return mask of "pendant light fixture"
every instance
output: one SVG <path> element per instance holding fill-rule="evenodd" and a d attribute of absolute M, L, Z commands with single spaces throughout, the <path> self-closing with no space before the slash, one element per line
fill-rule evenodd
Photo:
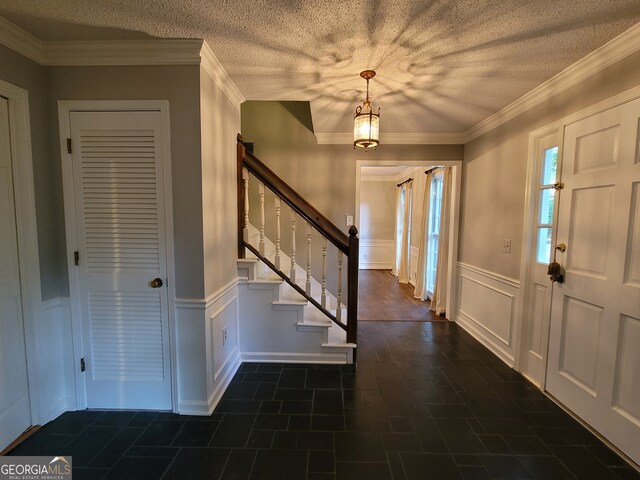
<path fill-rule="evenodd" d="M 376 148 L 379 143 L 379 130 L 380 110 L 378 107 L 378 113 L 374 113 L 371 104 L 369 96 L 369 80 L 375 76 L 376 72 L 372 70 L 364 70 L 359 75 L 367 81 L 366 98 L 363 102 L 362 106 L 357 106 L 354 115 L 354 147 L 360 147 L 366 150 L 370 147 Z"/>

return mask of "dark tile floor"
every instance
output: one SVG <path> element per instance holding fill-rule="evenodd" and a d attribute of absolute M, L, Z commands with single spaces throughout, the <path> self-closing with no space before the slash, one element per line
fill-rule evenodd
<path fill-rule="evenodd" d="M 455 325 L 447 323 L 361 323 L 357 371 L 350 366 L 259 364 L 243 364 L 212 417 L 184 417 L 168 413 L 83 411 L 66 413 L 40 430 L 11 453 L 18 455 L 73 455 L 74 480 L 91 479 L 218 479 L 349 480 L 478 479 L 640 479 L 640 475 L 564 412 Z"/>

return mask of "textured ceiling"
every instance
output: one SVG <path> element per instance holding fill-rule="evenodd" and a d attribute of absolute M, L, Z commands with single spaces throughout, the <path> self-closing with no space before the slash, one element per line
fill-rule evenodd
<path fill-rule="evenodd" d="M 351 132 L 354 107 L 362 100 L 365 83 L 358 75 L 362 69 L 375 69 L 379 73 L 369 86 L 374 106 L 382 108 L 381 127 L 385 133 L 444 133 L 463 132 L 640 21 L 640 0 L 389 0 L 325 0 L 319 1 L 257 0 L 0 0 L 0 14 L 43 40 L 80 40 L 142 38 L 146 36 L 205 39 L 247 100 L 311 100 L 316 133 Z"/>

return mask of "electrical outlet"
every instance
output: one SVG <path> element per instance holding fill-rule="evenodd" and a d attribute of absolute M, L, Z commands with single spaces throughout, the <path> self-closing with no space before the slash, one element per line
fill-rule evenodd
<path fill-rule="evenodd" d="M 502 252 L 505 253 L 511 253 L 511 239 L 503 239 L 502 244 Z"/>
<path fill-rule="evenodd" d="M 224 326 L 222 330 L 222 340 L 223 348 L 226 344 L 227 340 L 227 326 Z"/>
<path fill-rule="evenodd" d="M 352 214 L 346 214 L 346 226 L 350 226 L 354 224 L 354 218 Z"/>

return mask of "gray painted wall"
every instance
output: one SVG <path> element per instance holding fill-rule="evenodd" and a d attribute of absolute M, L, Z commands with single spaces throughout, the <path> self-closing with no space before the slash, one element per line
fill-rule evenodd
<path fill-rule="evenodd" d="M 53 67 L 49 69 L 49 124 L 52 132 L 51 147 L 58 179 L 60 167 L 57 100 L 121 100 L 138 99 L 169 100 L 170 107 L 172 173 L 173 205 L 177 296 L 183 298 L 204 298 L 202 206 L 201 181 L 200 108 L 200 74 L 198 66 L 109 66 L 105 67 Z M 67 288 L 66 261 L 62 267 L 61 281 Z M 61 196 L 61 187 L 55 190 Z M 61 197 L 56 203 L 62 203 Z"/>
<path fill-rule="evenodd" d="M 51 137 L 55 132 L 49 121 L 49 99 L 47 89 L 47 69 L 1 45 L 0 46 L 0 79 L 25 89 L 29 92 L 29 101 L 37 224 L 42 299 L 46 300 L 67 294 L 67 286 L 61 283 L 62 269 L 66 272 L 64 241 L 64 225 L 62 207 L 61 171 L 57 155 L 50 149 Z"/>
<path fill-rule="evenodd" d="M 516 279 L 520 273 L 520 260 L 522 245 L 523 219 L 529 132 L 640 84 L 640 53 L 637 53 L 597 74 L 490 132 L 469 143 L 465 147 L 462 183 L 462 201 L 459 255 L 460 261 Z M 506 254 L 501 251 L 502 239 L 512 239 L 512 253 Z"/>

